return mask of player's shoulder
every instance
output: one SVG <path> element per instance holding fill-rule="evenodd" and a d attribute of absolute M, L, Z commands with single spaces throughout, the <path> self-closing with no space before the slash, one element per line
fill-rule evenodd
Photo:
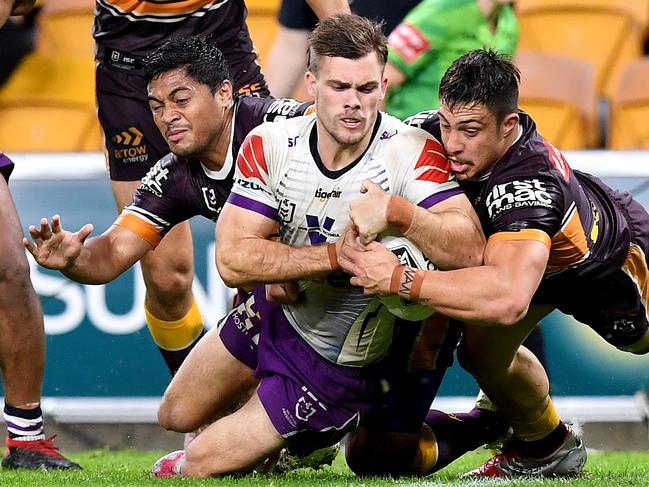
<path fill-rule="evenodd" d="M 278 140 L 284 137 L 290 136 L 294 134 L 297 135 L 306 130 L 313 124 L 315 118 L 315 114 L 292 118 L 288 118 L 271 121 L 266 121 L 251 130 L 249 134 L 253 135 L 260 136 L 264 139 L 268 138 L 269 141 Z"/>
<path fill-rule="evenodd" d="M 413 124 L 409 124 L 389 114 L 383 113 L 382 118 L 380 138 L 385 139 L 387 144 L 398 147 L 406 147 L 413 148 L 422 147 L 431 141 L 435 141 L 435 145 L 439 145 L 440 152 L 444 152 L 438 140 L 434 135 L 418 126 Z"/>

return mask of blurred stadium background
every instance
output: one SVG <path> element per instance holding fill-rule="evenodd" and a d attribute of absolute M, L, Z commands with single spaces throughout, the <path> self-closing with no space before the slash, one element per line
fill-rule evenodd
<path fill-rule="evenodd" d="M 572 166 L 602 176 L 613 187 L 629 190 L 649 208 L 649 59 L 646 54 L 649 19 L 649 0 L 519 0 L 515 2 L 521 25 L 521 40 L 517 62 L 522 71 L 521 106 L 537 120 L 541 132 L 564 152 Z M 48 351 L 43 407 L 51 429 L 61 433 L 63 449 L 103 446 L 119 447 L 168 448 L 180 445 L 182 437 L 162 432 L 155 424 L 155 409 L 169 376 L 145 326 L 142 305 L 144 288 L 136 268 L 108 286 L 83 286 L 33 265 L 31 278 L 44 304 Z M 91 221 L 99 233 L 114 221 L 115 211 L 103 160 L 101 134 L 95 113 L 92 36 L 93 0 L 86 0 L 87 6 L 70 8 L 65 0 L 44 0 L 35 19 L 36 44 L 0 89 L 0 148 L 18 163 L 11 187 L 24 226 L 37 223 L 40 217 L 61 213 L 65 228 L 76 229 Z M 550 378 L 560 414 L 583 425 L 587 447 L 605 449 L 649 449 L 648 421 L 649 357 L 635 357 L 614 350 L 587 328 L 555 312 L 543 323 Z M 201 220 L 193 221 L 197 276 L 193 289 L 209 325 L 213 326 L 225 310 L 228 293 L 213 265 L 213 223 Z M 260 55 L 262 67 L 276 31 L 279 0 L 248 0 L 248 25 Z M 470 408 L 477 388 L 467 375 L 456 367 L 450 369 L 435 407 L 451 410 Z"/>

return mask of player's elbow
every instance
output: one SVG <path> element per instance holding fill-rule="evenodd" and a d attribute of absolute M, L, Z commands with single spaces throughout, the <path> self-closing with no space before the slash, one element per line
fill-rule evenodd
<path fill-rule="evenodd" d="M 512 326 L 521 321 L 527 313 L 529 306 L 529 302 L 512 296 L 506 296 L 493 302 L 489 308 L 490 310 L 487 321 L 500 326 Z"/>
<path fill-rule="evenodd" d="M 216 250 L 216 263 L 218 271 L 224 283 L 229 287 L 233 288 L 243 286 L 245 282 L 239 269 L 238 263 L 238 259 L 236 255 L 236 251 L 232 245 L 226 244 L 222 245 L 217 243 Z"/>

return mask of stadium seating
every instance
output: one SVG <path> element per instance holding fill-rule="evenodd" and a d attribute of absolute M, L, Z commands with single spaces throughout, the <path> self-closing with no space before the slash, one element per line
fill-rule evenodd
<path fill-rule="evenodd" d="M 649 57 L 628 63 L 624 68 L 615 95 L 611 98 L 610 109 L 608 143 L 609 148 L 618 149 L 649 149 Z"/>
<path fill-rule="evenodd" d="M 278 29 L 278 25 L 277 17 L 281 0 L 246 0 L 246 6 L 248 10 L 248 16 L 246 21 L 256 50 L 259 54 L 260 63 L 263 67 L 264 60 L 269 52 Z"/>
<path fill-rule="evenodd" d="M 610 97 L 613 93 L 619 77 L 621 67 L 630 60 L 641 57 L 644 39 L 649 21 L 649 0 L 517 0 L 516 7 L 520 22 L 521 32 L 519 52 L 530 50 L 549 52 L 568 55 L 592 63 L 595 67 L 597 92 Z"/>
<path fill-rule="evenodd" d="M 93 59 L 88 57 L 48 56 L 35 52 L 26 57 L 12 77 L 0 91 L 0 146 L 5 151 L 94 151 L 101 150 L 101 136 L 95 108 Z"/>
<path fill-rule="evenodd" d="M 53 55 L 58 55 L 62 54 L 94 57 L 94 42 L 91 32 L 94 16 L 93 12 L 94 0 L 47 0 L 38 16 L 38 33 L 36 45 L 36 50 L 44 54 Z"/>
<path fill-rule="evenodd" d="M 517 55 L 515 61 L 521 72 L 521 80 L 519 106 L 536 120 L 538 131 L 547 139 L 560 149 L 581 149 L 595 146 L 597 141 L 596 100 L 594 69 L 589 63 L 564 56 L 539 52 L 522 52 Z"/>

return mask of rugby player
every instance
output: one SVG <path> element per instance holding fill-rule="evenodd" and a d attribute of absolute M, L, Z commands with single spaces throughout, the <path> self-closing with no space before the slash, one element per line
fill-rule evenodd
<path fill-rule="evenodd" d="M 24 468 L 41 470 L 58 469 L 79 469 L 79 465 L 62 456 L 54 442 L 54 436 L 46 438 L 40 404 L 45 362 L 45 339 L 42 308 L 30 280 L 28 263 L 20 243 L 22 229 L 16 209 L 8 187 L 9 178 L 14 168 L 14 163 L 0 151 L 0 225 L 3 230 L 0 235 L 0 334 L 0 361 L 4 391 L 4 419 L 7 426 L 6 451 L 2 461 L 3 468 Z M 34 5 L 34 0 L 0 0 L 0 28 L 10 15 L 23 15 L 29 12 Z"/>
<path fill-rule="evenodd" d="M 138 0 L 126 2 L 122 0 L 96 0 L 93 33 L 96 43 L 96 90 L 99 120 L 104 133 L 111 185 L 118 212 L 130 204 L 143 176 L 172 148 L 156 127 L 158 123 L 152 118 L 147 95 L 147 81 L 144 74 L 143 58 L 173 36 L 202 35 L 223 52 L 232 76 L 233 95 L 268 96 L 268 92 L 245 21 L 247 13 L 244 0 Z M 203 319 L 192 292 L 194 258 L 190 227 L 187 222 L 179 222 L 155 251 L 140 256 L 146 292 L 144 305 L 147 325 L 172 375 L 177 368 L 176 352 L 181 348 L 190 348 L 203 329 Z M 350 11 L 346 0 L 307 0 L 321 18 L 333 13 Z M 171 328 L 176 330 L 173 350 L 163 339 Z"/>
<path fill-rule="evenodd" d="M 398 384 L 392 380 L 394 359 L 389 353 L 397 326 L 389 311 L 348 284 L 348 277 L 339 271 L 336 255 L 349 220 L 348 204 L 359 196 L 361 181 L 368 178 L 422 206 L 436 232 L 425 250 L 437 264 L 447 269 L 481 263 L 483 239 L 470 205 L 453 180 L 438 142 L 421 131 L 377 110 L 387 82 L 383 74 L 387 53 L 386 40 L 377 24 L 357 16 L 343 15 L 323 20 L 311 35 L 306 85 L 316 101 L 317 114 L 258 127 L 249 134 L 238 155 L 234 187 L 217 225 L 217 265 L 225 283 L 237 287 L 299 279 L 300 296 L 297 303 L 280 306 L 266 301 L 263 292 L 255 291 L 225 319 L 220 329 L 211 330 L 188 357 L 165 394 L 159 413 L 161 424 L 170 429 L 188 431 L 205 422 L 213 413 L 231 405 L 224 383 L 215 379 L 228 370 L 240 368 L 250 359 L 251 342 L 256 345 L 258 387 L 243 407 L 208 426 L 186 449 L 162 457 L 152 468 L 157 476 L 205 476 L 247 471 L 285 446 L 299 455 L 335 442 L 359 426 L 373 427 L 372 421 L 385 412 L 389 422 Z M 399 419 L 400 431 L 384 425 L 394 439 L 409 443 L 409 456 L 396 473 L 426 474 L 434 468 L 437 452 L 430 428 L 422 426 L 431 401 L 406 396 L 411 405 Z M 268 239 L 278 224 L 281 242 Z M 441 377 L 437 370 L 433 385 L 428 392 L 434 393 Z M 388 452 L 394 443 L 385 442 Z M 401 212 L 403 204 L 392 209 Z"/>
<path fill-rule="evenodd" d="M 54 215 L 51 225 L 43 218 L 38 229 L 32 226 L 29 230 L 34 242 L 25 239 L 24 244 L 41 266 L 59 270 L 70 279 L 87 284 L 103 284 L 113 280 L 136 262 L 144 258 L 165 239 L 173 227 L 198 214 L 216 222 L 232 187 L 233 161 L 243 140 L 251 129 L 264 122 L 303 114 L 309 110 L 310 104 L 287 99 L 236 96 L 224 56 L 218 49 L 200 36 L 171 39 L 145 58 L 144 67 L 148 83 L 149 104 L 157 127 L 172 151 L 153 166 L 142 180 L 131 203 L 124 208 L 114 224 L 98 237 L 87 239 L 94 227 L 89 223 L 75 233 L 63 229 L 60 216 Z M 165 357 L 170 369 L 175 372 L 202 333 L 202 324 L 195 322 L 192 326 L 181 319 L 152 329 L 155 340 L 166 350 Z"/>
<path fill-rule="evenodd" d="M 454 173 L 472 201 L 488 239 L 484 266 L 448 272 L 415 272 L 420 287 L 418 295 L 403 293 L 404 297 L 424 303 L 448 315 L 474 324 L 465 329 L 461 360 L 493 402 L 511 419 L 516 438 L 507 444 L 503 452 L 475 471 L 475 475 L 489 476 L 574 474 L 580 471 L 587 457 L 581 440 L 561 422 L 551 402 L 547 378 L 532 356 L 516 352 L 521 342 L 539 320 L 556 308 L 593 328 L 603 339 L 619 349 L 640 355 L 649 352 L 649 337 L 646 304 L 649 292 L 646 255 L 649 250 L 649 215 L 629 194 L 613 190 L 592 175 L 571 169 L 561 152 L 539 134 L 532 119 L 517 108 L 520 73 L 507 58 L 490 51 L 480 50 L 468 53 L 455 61 L 441 80 L 439 112 L 418 114 L 411 122 L 442 138 Z M 397 281 L 403 270 L 378 242 L 364 247 L 350 240 L 341 257 L 343 267 L 358 276 L 352 280 L 369 294 L 390 292 L 390 279 Z M 375 219 L 388 196 L 373 188 L 370 208 L 359 209 L 353 217 L 366 241 L 386 224 Z M 417 219 L 411 224 L 423 231 Z"/>

